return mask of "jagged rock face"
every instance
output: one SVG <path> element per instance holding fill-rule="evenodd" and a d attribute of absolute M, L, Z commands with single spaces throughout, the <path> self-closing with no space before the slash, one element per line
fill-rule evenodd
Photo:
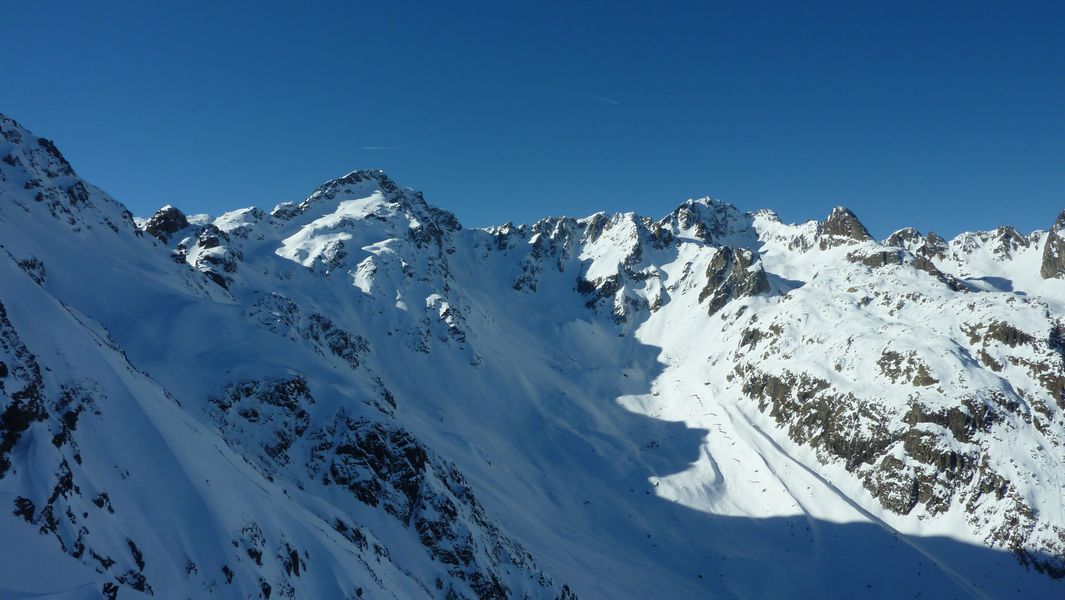
<path fill-rule="evenodd" d="M 917 254 L 889 246 L 864 247 L 848 253 L 846 257 L 848 262 L 862 265 L 871 269 L 880 269 L 891 266 L 906 266 L 923 272 L 957 292 L 968 292 L 970 288 L 954 276 L 946 274 L 939 270 L 934 261 L 926 257 L 922 251 L 928 246 L 920 245 Z M 895 242 L 901 245 L 911 245 L 913 240 L 907 240 L 896 238 Z"/>
<path fill-rule="evenodd" d="M 847 258 L 850 262 L 861 264 L 875 269 L 889 265 L 902 265 L 905 261 L 904 253 L 893 249 L 883 249 L 868 254 L 856 253 L 850 253 Z"/>
<path fill-rule="evenodd" d="M 997 228 L 992 237 L 994 241 L 994 249 L 997 254 L 1008 257 L 1018 250 L 1029 246 L 1029 240 L 1018 232 L 1015 228 L 1009 226 Z"/>
<path fill-rule="evenodd" d="M 143 224 L 142 229 L 147 233 L 165 243 L 169 242 L 170 236 L 188 227 L 189 223 L 185 215 L 180 210 L 168 205 L 161 208 L 147 221 Z"/>
<path fill-rule="evenodd" d="M 925 335 L 953 335 L 960 354 L 951 365 L 901 336 L 880 338 L 860 327 L 840 327 L 840 331 L 799 339 L 788 336 L 798 313 L 784 308 L 754 316 L 738 332 L 737 362 L 730 379 L 798 443 L 816 448 L 822 462 L 842 464 L 887 510 L 928 520 L 964 505 L 970 525 L 981 531 L 985 542 L 1009 548 L 1039 569 L 1058 577 L 1065 575 L 1065 558 L 1057 545 L 1065 532 L 1061 523 L 1041 523 L 1026 497 L 1024 478 L 1031 476 L 994 457 L 998 440 L 1009 439 L 1019 445 L 1025 431 L 1040 431 L 1049 448 L 1036 441 L 1028 450 L 1058 455 L 1065 445 L 1061 424 L 1065 366 L 1057 320 L 1046 319 L 1045 304 L 1020 297 L 984 298 L 967 304 L 951 290 L 940 314 L 960 317 L 955 330 L 936 327 Z M 876 286 L 863 290 L 859 305 L 876 319 L 878 314 L 903 327 L 934 296 Z M 820 376 L 801 369 L 805 355 L 832 368 Z M 1005 312 L 1043 329 L 1026 330 L 994 317 Z M 836 316 L 840 323 L 869 318 L 853 310 Z M 1009 387 L 995 381 L 1009 369 L 1015 369 Z M 987 371 L 964 367 L 972 355 Z M 877 392 L 862 383 L 882 381 Z M 857 347 L 877 356 L 864 359 Z"/>
<path fill-rule="evenodd" d="M 23 434 L 34 422 L 43 420 L 46 416 L 43 394 L 43 386 L 40 367 L 35 357 L 22 342 L 8 319 L 4 306 L 0 302 L 0 393 L 8 399 L 0 416 L 0 478 L 12 467 L 8 455 Z"/>
<path fill-rule="evenodd" d="M 257 463 L 267 469 L 275 464 L 286 465 L 290 459 L 288 452 L 294 442 L 306 432 L 311 420 L 307 409 L 313 400 L 306 380 L 298 376 L 293 378 L 269 381 L 247 381 L 231 385 L 219 396 L 208 401 L 217 408 L 217 418 L 233 444 L 238 445 L 253 435 L 261 440 L 251 449 L 255 453 Z"/>
<path fill-rule="evenodd" d="M 858 242 L 871 241 L 872 237 L 866 228 L 851 211 L 843 207 L 836 207 L 824 221 L 819 224 L 818 232 L 820 240 L 820 246 L 822 250 L 829 248 Z"/>
<path fill-rule="evenodd" d="M 1054 278 L 1061 279 L 1065 278 L 1065 211 L 1063 211 L 1047 235 L 1043 250 L 1040 274 L 1045 280 Z"/>
<path fill-rule="evenodd" d="M 931 232 L 926 236 L 924 245 L 917 249 L 916 253 L 928 259 L 943 259 L 948 249 L 948 244 L 945 240 L 933 232 Z"/>
<path fill-rule="evenodd" d="M 897 231 L 891 234 L 884 242 L 885 245 L 907 249 L 924 242 L 924 238 L 919 231 L 912 227 L 908 227 Z"/>
<path fill-rule="evenodd" d="M 417 221 L 418 226 L 409 228 L 408 235 L 420 246 L 431 243 L 440 245 L 445 234 L 461 230 L 461 225 L 452 213 L 428 205 L 420 192 L 401 188 L 380 170 L 358 170 L 321 185 L 293 211 L 293 215 L 307 213 L 317 206 L 325 205 L 340 197 L 357 197 L 366 190 L 379 190 L 385 197 L 398 204 Z M 279 207 L 281 214 L 289 214 L 285 207 Z"/>
<path fill-rule="evenodd" d="M 471 230 L 378 171 L 354 171 L 274 210 L 242 208 L 211 219 L 165 208 L 135 229 L 120 206 L 78 178 L 53 147 L 2 119 L 0 198 L 0 500 L 0 536 L 74 578 L 33 593 L 82 589 L 111 598 L 135 591 L 196 597 L 307 597 L 572 598 L 584 588 L 588 597 L 782 596 L 796 589 L 833 589 L 852 598 L 881 589 L 947 597 L 980 588 L 989 595 L 1053 596 L 1061 590 L 992 554 L 1003 549 L 1045 575 L 1065 575 L 1065 527 L 1060 514 L 1060 464 L 1065 464 L 1065 282 L 1034 270 L 1054 233 L 1024 236 L 1008 228 L 944 239 L 907 228 L 878 244 L 850 212 L 839 208 L 824 221 L 789 226 L 767 211 L 745 213 L 717 200 L 689 200 L 660 220 L 626 212 Z M 960 555 L 920 536 L 931 529 L 967 541 Z M 852 557 L 856 544 L 885 559 L 893 571 Z M 870 513 L 882 520 L 871 537 L 849 535 Z M 974 565 L 1000 565 L 993 582 L 963 557 L 990 548 Z M 840 561 L 838 573 L 820 560 Z"/>
<path fill-rule="evenodd" d="M 0 188 L 11 191 L 5 194 L 5 204 L 0 206 L 0 215 L 14 207 L 33 213 L 41 212 L 60 222 L 75 233 L 102 228 L 115 232 L 137 230 L 131 214 L 123 207 L 78 177 L 69 163 L 50 140 L 34 136 L 12 119 L 0 114 Z"/>
<path fill-rule="evenodd" d="M 1004 226 L 991 231 L 962 234 L 949 245 L 957 252 L 964 253 L 971 253 L 978 250 L 985 249 L 994 259 L 1005 261 L 1014 258 L 1021 252 L 1032 246 L 1032 240 L 1020 234 L 1014 227 Z"/>
<path fill-rule="evenodd" d="M 303 377 L 242 382 L 231 385 L 210 401 L 227 440 L 273 480 L 288 480 L 300 486 L 341 487 L 361 504 L 384 511 L 404 527 L 408 527 L 430 557 L 456 579 L 447 586 L 446 595 L 501 599 L 522 596 L 531 590 L 513 585 L 514 577 L 530 571 L 535 574 L 542 592 L 550 589 L 549 579 L 537 568 L 533 557 L 517 543 L 505 537 L 489 519 L 459 470 L 422 445 L 412 434 L 393 423 L 367 418 L 356 418 L 343 408 L 319 423 L 311 423 L 315 400 L 308 383 Z M 333 526 L 365 551 L 365 533 L 341 520 Z M 266 537 L 255 534 L 249 546 L 256 557 Z M 292 559 L 293 570 L 298 571 L 299 560 Z"/>
<path fill-rule="evenodd" d="M 750 250 L 722 247 L 714 256 L 706 270 L 707 282 L 699 296 L 699 302 L 708 301 L 708 313 L 711 317 L 732 300 L 740 298 L 767 294 L 770 290 L 768 279 L 764 270 L 760 264 L 753 264 L 753 255 Z"/>
<path fill-rule="evenodd" d="M 884 241 L 883 246 L 902 248 L 917 257 L 930 261 L 945 260 L 950 249 L 948 242 L 933 232 L 923 235 L 913 228 L 906 228 L 893 233 Z"/>
<path fill-rule="evenodd" d="M 757 235 L 752 235 L 753 215 L 742 213 L 733 206 L 707 197 L 700 200 L 688 200 L 666 217 L 658 222 L 659 227 L 668 231 L 675 237 L 692 238 L 715 245 L 751 246 L 757 242 Z"/>

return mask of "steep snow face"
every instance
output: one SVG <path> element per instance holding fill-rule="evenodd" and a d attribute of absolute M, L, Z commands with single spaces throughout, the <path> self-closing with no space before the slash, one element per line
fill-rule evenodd
<path fill-rule="evenodd" d="M 1059 596 L 1065 560 L 1065 518 L 1061 508 L 1065 391 L 1065 279 L 1042 275 L 1052 234 L 971 233 L 951 241 L 905 229 L 878 244 L 851 211 L 836 209 L 822 222 L 784 224 L 771 212 L 744 213 L 713 199 L 689 200 L 658 221 L 629 213 L 470 230 L 379 171 L 356 171 L 320 186 L 303 202 L 194 217 L 168 206 L 136 225 L 120 205 L 76 177 L 58 152 L 5 118 L 0 187 L 0 500 L 0 533 L 27 550 L 0 566 L 0 590 L 12 596 L 54 593 L 71 597 L 143 593 L 230 597 L 588 597 L 913 596 Z M 30 567 L 41 560 L 57 566 L 54 578 Z"/>

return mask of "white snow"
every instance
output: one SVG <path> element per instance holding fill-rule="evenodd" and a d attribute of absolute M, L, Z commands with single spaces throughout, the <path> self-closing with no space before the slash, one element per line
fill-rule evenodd
<path fill-rule="evenodd" d="M 773 373 L 808 373 L 886 410 L 891 422 L 861 427 L 899 425 L 913 393 L 931 407 L 953 407 L 964 394 L 997 389 L 1026 398 L 1025 410 L 1047 395 L 1021 360 L 1042 360 L 1036 351 L 990 343 L 985 350 L 1004 367 L 994 372 L 972 357 L 965 328 L 1000 318 L 1035 336 L 1065 318 L 1065 282 L 1039 279 L 1036 243 L 1001 260 L 980 236 L 961 236 L 937 267 L 989 290 L 959 293 L 914 268 L 891 265 L 874 270 L 846 259 L 858 246 L 818 249 L 815 223 L 784 225 L 769 211 L 746 215 L 717 200 L 692 200 L 659 222 L 625 213 L 484 230 L 453 229 L 409 190 L 387 191 L 378 178 L 318 189 L 289 221 L 247 209 L 189 219 L 194 226 L 212 223 L 230 237 L 223 247 L 201 248 L 189 230 L 174 237 L 189 240 L 186 264 L 175 264 L 168 247 L 121 224 L 122 207 L 93 187 L 93 206 L 57 219 L 22 186 L 27 175 L 4 163 L 0 190 L 0 300 L 21 339 L 42 364 L 49 395 L 76 381 L 93 390 L 100 414 L 83 413 L 74 434 L 84 461 L 73 466 L 89 546 L 119 563 L 109 571 L 85 554 L 78 560 L 5 508 L 0 517 L 0 596 L 89 598 L 133 563 L 127 540 L 136 540 L 147 564 L 143 571 L 158 597 L 245 597 L 260 593 L 260 578 L 292 584 L 296 597 L 351 597 L 362 586 L 369 597 L 439 597 L 436 580 L 464 586 L 426 552 L 415 531 L 336 485 L 326 486 L 307 473 L 312 441 L 296 440 L 292 461 L 268 472 L 245 452 L 260 438 L 229 439 L 213 418 L 209 401 L 235 382 L 301 374 L 309 382 L 311 431 L 342 409 L 360 418 L 386 419 L 372 403 L 384 385 L 396 399 L 393 419 L 458 468 L 500 532 L 520 542 L 556 585 L 569 584 L 581 598 L 882 597 L 1058 597 L 1063 584 L 1019 565 L 1012 554 L 984 545 L 991 523 L 974 525 L 961 503 L 933 516 L 920 507 L 905 517 L 886 510 L 842 463 L 792 439 L 731 377 L 738 363 Z M 1014 484 L 1044 524 L 1065 527 L 1062 413 L 1051 402 L 1048 434 L 1012 416 L 979 440 L 991 465 Z M 772 294 L 734 300 L 712 317 L 699 299 L 707 266 L 721 243 L 748 247 L 769 275 Z M 22 496 L 47 499 L 62 454 L 42 429 L 15 444 L 12 473 L 0 479 L 0 507 Z M 269 555 L 260 568 L 236 542 L 253 522 L 268 540 L 289 542 L 308 552 L 306 572 L 293 578 Z M 357 368 L 301 332 L 297 321 L 317 314 L 368 343 Z M 938 383 L 922 389 L 888 379 L 876 364 L 886 349 L 919 358 Z M 225 291 L 188 266 L 225 253 L 240 258 Z M 332 525 L 337 517 L 358 525 L 390 556 L 358 551 Z M 593 310 L 576 285 L 613 277 L 620 287 Z M 550 597 L 525 571 L 515 570 L 504 583 L 518 592 Z M 47 271 L 40 287 L 16 263 L 34 256 Z M 745 329 L 781 330 L 773 340 L 742 346 Z M 89 502 L 106 489 L 118 517 Z M 679 243 L 652 244 L 655 227 L 670 231 Z M 995 504 L 981 504 L 980 515 L 995 519 Z M 222 564 L 237 574 L 227 585 Z"/>

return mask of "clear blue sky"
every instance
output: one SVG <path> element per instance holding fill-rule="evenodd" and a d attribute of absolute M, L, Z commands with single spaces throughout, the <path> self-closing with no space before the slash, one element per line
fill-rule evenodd
<path fill-rule="evenodd" d="M 423 190 L 430 202 L 456 212 L 468 227 L 536 219 L 540 216 L 628 210 L 659 217 L 688 197 L 712 195 L 745 209 L 774 208 L 788 221 L 823 217 L 833 205 L 849 205 L 878 236 L 908 224 L 946 234 L 1010 223 L 1024 230 L 1047 227 L 1065 206 L 1065 2 L 731 2 L 528 2 L 346 2 L 306 7 L 304 2 L 4 2 L 0 6 L 0 110 L 57 143 L 79 171 L 142 215 L 170 202 L 191 213 L 302 199 L 319 183 L 358 168 L 383 168 L 402 184 Z"/>

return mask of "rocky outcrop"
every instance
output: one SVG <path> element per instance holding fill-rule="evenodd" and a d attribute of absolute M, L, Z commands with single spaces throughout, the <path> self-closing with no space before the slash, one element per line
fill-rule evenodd
<path fill-rule="evenodd" d="M 16 121 L 0 114 L 0 189 L 5 187 L 15 193 L 6 194 L 0 213 L 11 207 L 19 207 L 25 211 L 49 216 L 74 233 L 100 228 L 115 233 L 137 233 L 131 212 L 99 190 L 79 178 L 71 166 L 52 141 L 36 136 L 22 128 Z"/>
<path fill-rule="evenodd" d="M 894 382 L 903 381 L 910 382 L 915 386 L 924 387 L 933 385 L 940 382 L 931 373 L 928 366 L 913 352 L 905 354 L 891 350 L 884 350 L 877 363 L 881 370 L 882 374 Z"/>
<path fill-rule="evenodd" d="M 150 218 L 142 223 L 141 230 L 157 239 L 165 245 L 171 248 L 171 258 L 178 263 L 186 263 L 223 289 L 228 289 L 232 283 L 239 263 L 243 258 L 239 248 L 234 245 L 229 233 L 210 223 L 190 223 L 187 217 L 179 210 L 168 205 L 160 209 Z M 246 235 L 246 230 L 238 229 L 237 233 Z"/>
<path fill-rule="evenodd" d="M 229 236 L 211 223 L 203 227 L 193 241 L 190 237 L 180 243 L 177 250 L 179 254 L 183 253 L 191 259 L 191 265 L 224 289 L 228 289 L 231 283 L 241 256 L 231 248 Z"/>
<path fill-rule="evenodd" d="M 231 445 L 242 448 L 253 456 L 256 464 L 272 475 L 278 465 L 285 465 L 290 461 L 289 450 L 294 442 L 305 433 L 310 423 L 309 410 L 315 402 L 306 381 L 300 376 L 289 378 L 262 381 L 256 380 L 240 382 L 232 385 L 221 394 L 209 401 L 216 420 Z"/>
<path fill-rule="evenodd" d="M 464 581 L 474 596 L 484 599 L 506 599 L 517 594 L 505 583 L 517 571 L 530 571 L 539 575 L 541 587 L 553 585 L 537 568 L 531 555 L 516 542 L 505 537 L 489 519 L 456 466 L 439 459 L 409 432 L 395 425 L 356 418 L 341 410 L 325 426 L 308 436 L 312 442 L 307 467 L 311 475 L 327 486 L 341 486 L 362 503 L 382 509 L 400 523 L 411 528 L 426 551 L 459 581 Z M 446 595 L 462 592 L 451 590 Z M 570 594 L 567 587 L 561 593 Z"/>
<path fill-rule="evenodd" d="M 1003 262 L 1015 259 L 1019 252 L 1031 247 L 1033 240 L 1026 236 L 1020 234 L 1013 226 L 1002 226 L 990 231 L 970 232 L 961 234 L 949 243 L 952 254 L 967 255 L 977 251 L 983 251 L 989 253 L 994 260 Z"/>
<path fill-rule="evenodd" d="M 34 526 L 40 534 L 48 536 L 61 552 L 95 567 L 100 574 L 102 597 L 110 597 L 122 586 L 151 595 L 153 590 L 144 573 L 145 559 L 135 540 L 116 537 L 113 522 L 116 512 L 106 491 L 93 488 L 99 483 L 86 479 L 83 471 L 86 460 L 80 448 L 79 429 L 85 416 L 100 418 L 100 392 L 94 382 L 71 380 L 68 374 L 58 374 L 69 382 L 59 385 L 45 381 L 44 373 L 54 378 L 55 372 L 39 362 L 39 358 L 25 344 L 9 319 L 5 306 L 0 303 L 0 478 L 12 502 L 4 511 Z M 33 458 L 21 457 L 16 464 L 11 457 L 16 445 L 33 449 Z M 92 535 L 98 527 L 106 531 L 103 535 Z"/>
<path fill-rule="evenodd" d="M 659 271 L 647 260 L 650 252 L 669 251 L 677 241 L 667 227 L 630 213 L 609 216 L 599 213 L 585 219 L 559 218 L 542 219 L 530 227 L 506 226 L 489 230 L 493 237 L 492 247 L 504 256 L 518 254 L 521 269 L 512 286 L 514 290 L 526 293 L 536 293 L 546 278 L 560 278 L 581 295 L 587 308 L 605 315 L 620 325 L 632 322 L 634 317 L 656 311 L 667 299 Z"/>
<path fill-rule="evenodd" d="M 946 274 L 939 270 L 931 259 L 923 255 L 917 255 L 911 260 L 910 265 L 917 270 L 923 271 L 946 285 L 954 291 L 961 292 L 968 292 L 969 288 L 960 280 L 952 275 Z M 921 246 L 922 250 L 928 246 Z"/>
<path fill-rule="evenodd" d="M 1021 235 L 1014 227 L 1008 226 L 1004 226 L 996 229 L 992 235 L 992 251 L 997 255 L 1006 258 L 1012 257 L 1019 250 L 1029 247 L 1030 243 L 1029 239 L 1025 236 Z"/>
<path fill-rule="evenodd" d="M 528 588 L 514 589 L 512 582 L 532 576 L 531 587 L 549 589 L 555 586 L 537 567 L 531 555 L 521 545 L 502 534 L 486 514 L 459 470 L 433 453 L 411 433 L 390 420 L 371 419 L 342 408 L 317 426 L 310 421 L 316 403 L 305 378 L 297 376 L 282 379 L 244 381 L 232 385 L 210 401 L 211 411 L 229 445 L 243 454 L 271 480 L 288 480 L 302 488 L 318 485 L 345 490 L 359 503 L 381 511 L 410 532 L 432 560 L 454 578 L 443 593 L 447 597 L 508 598 L 521 596 Z M 300 555 L 267 536 L 252 522 L 233 541 L 260 566 L 275 551 L 289 576 L 298 577 L 300 569 L 307 569 Z M 377 560 L 390 560 L 388 550 L 371 540 L 370 534 L 357 525 L 338 519 L 333 525 L 361 554 L 369 550 L 378 554 Z M 284 579 L 273 581 L 273 585 L 284 585 Z"/>
<path fill-rule="evenodd" d="M 744 394 L 751 398 L 784 429 L 792 440 L 816 449 L 821 462 L 840 461 L 888 511 L 906 515 L 920 508 L 926 515 L 942 514 L 958 503 L 965 505 L 974 528 L 1005 513 L 1008 525 L 990 530 L 987 543 L 1010 549 L 1022 560 L 1055 577 L 1065 576 L 1065 558 L 1058 549 L 1047 554 L 1033 550 L 1045 534 L 1045 526 L 1039 523 L 1015 486 L 995 470 L 987 458 L 987 434 L 1006 419 L 1020 416 L 1020 404 L 995 391 L 966 395 L 958 406 L 945 410 L 931 408 L 915 398 L 904 415 L 897 415 L 887 404 L 837 391 L 829 382 L 803 373 L 772 374 L 743 365 L 737 366 L 732 377 L 738 378 Z M 904 367 L 898 353 L 885 353 L 880 363 L 890 377 L 912 378 L 917 387 L 936 383 L 919 365 L 915 373 Z M 1055 536 L 1065 534 L 1059 527 Z"/>
<path fill-rule="evenodd" d="M 915 254 L 922 256 L 930 260 L 945 258 L 949 247 L 948 242 L 937 234 L 933 232 L 929 232 L 925 239 L 924 244 L 915 250 Z"/>
<path fill-rule="evenodd" d="M 944 372 L 941 357 L 884 346 L 875 362 L 876 377 L 893 390 L 878 394 L 867 386 L 871 375 L 865 367 L 839 379 L 818 376 L 802 370 L 773 367 L 772 357 L 790 355 L 785 320 L 762 323 L 755 314 L 743 329 L 735 355 L 737 363 L 728 379 L 784 430 L 793 441 L 814 448 L 821 463 L 842 463 L 887 510 L 925 520 L 964 505 L 969 523 L 991 545 L 1012 550 L 1022 562 L 1058 578 L 1065 575 L 1064 528 L 1041 521 L 1020 480 L 1030 476 L 993 459 L 999 440 L 1015 438 L 1025 430 L 1038 430 L 1045 438 L 1039 448 L 1053 455 L 1065 445 L 1061 432 L 1061 409 L 1065 407 L 1065 347 L 1062 324 L 1053 324 L 1048 331 L 1033 331 L 996 318 L 969 321 L 960 330 L 969 347 L 960 351 L 994 373 L 1012 369 L 1011 385 L 1000 390 L 986 384 L 982 374 L 972 375 L 957 367 Z M 844 372 L 853 338 L 840 355 L 820 357 L 837 372 Z M 901 301 L 892 299 L 888 305 L 897 317 Z M 848 385 L 849 376 L 856 377 L 862 385 Z M 1000 307 L 979 314 L 1002 314 Z M 899 396 L 907 399 L 903 405 L 894 400 Z"/>
<path fill-rule="evenodd" d="M 835 207 L 826 219 L 818 224 L 817 234 L 819 239 L 819 246 L 823 250 L 839 246 L 874 240 L 867 229 L 849 209 L 842 207 Z"/>
<path fill-rule="evenodd" d="M 905 261 L 905 257 L 903 252 L 892 248 L 889 248 L 871 252 L 852 252 L 847 255 L 847 260 L 852 263 L 861 264 L 875 269 L 889 265 L 902 265 Z"/>
<path fill-rule="evenodd" d="M 170 205 L 166 205 L 160 209 L 142 225 L 142 229 L 150 235 L 158 239 L 165 244 L 169 243 L 171 236 L 176 233 L 188 227 L 189 223 L 186 216 L 178 209 Z"/>
<path fill-rule="evenodd" d="M 923 243 L 924 238 L 916 228 L 908 227 L 894 232 L 884 241 L 884 245 L 889 246 L 907 249 Z"/>
<path fill-rule="evenodd" d="M 922 254 L 910 255 L 907 251 L 888 246 L 875 248 L 865 248 L 847 253 L 847 261 L 854 264 L 861 264 L 872 269 L 878 269 L 893 265 L 908 265 L 913 268 L 924 272 L 947 286 L 954 291 L 965 292 L 969 291 L 968 287 L 954 276 L 943 273 L 932 260 Z M 922 245 L 916 249 L 919 253 L 928 246 Z M 888 243 L 893 238 L 889 238 Z M 896 244 L 900 246 L 905 244 Z M 899 241 L 897 237 L 895 241 Z"/>
<path fill-rule="evenodd" d="M 44 391 L 41 370 L 36 358 L 24 344 L 8 319 L 5 307 L 0 302 L 0 401 L 4 402 L 0 416 L 0 479 L 12 466 L 8 455 L 26 430 L 34 423 L 46 419 Z"/>
<path fill-rule="evenodd" d="M 664 218 L 656 223 L 660 228 L 669 232 L 671 236 L 683 239 L 694 239 L 713 245 L 752 246 L 758 242 L 753 227 L 753 215 L 742 212 L 730 204 L 710 198 L 703 198 L 698 200 L 689 200 L 685 202 Z"/>
<path fill-rule="evenodd" d="M 718 249 L 705 271 L 707 281 L 699 295 L 699 303 L 708 302 L 707 311 L 712 316 L 732 300 L 740 298 L 767 294 L 770 290 L 767 274 L 749 249 L 722 247 Z"/>
<path fill-rule="evenodd" d="M 346 197 L 355 198 L 365 197 L 370 191 L 380 191 L 389 200 L 397 203 L 420 222 L 420 227 L 414 227 L 408 232 L 418 245 L 441 244 L 444 234 L 461 230 L 461 225 L 453 213 L 428 205 L 420 192 L 401 187 L 380 170 L 365 169 L 353 171 L 340 178 L 324 183 L 294 209 L 290 205 L 284 204 L 276 206 L 272 215 L 284 219 L 290 219 L 296 215 L 305 213 L 313 207 L 320 206 L 338 198 Z"/>
<path fill-rule="evenodd" d="M 1065 279 L 1065 210 L 1059 216 L 1046 237 L 1043 249 L 1040 273 L 1044 279 Z"/>

